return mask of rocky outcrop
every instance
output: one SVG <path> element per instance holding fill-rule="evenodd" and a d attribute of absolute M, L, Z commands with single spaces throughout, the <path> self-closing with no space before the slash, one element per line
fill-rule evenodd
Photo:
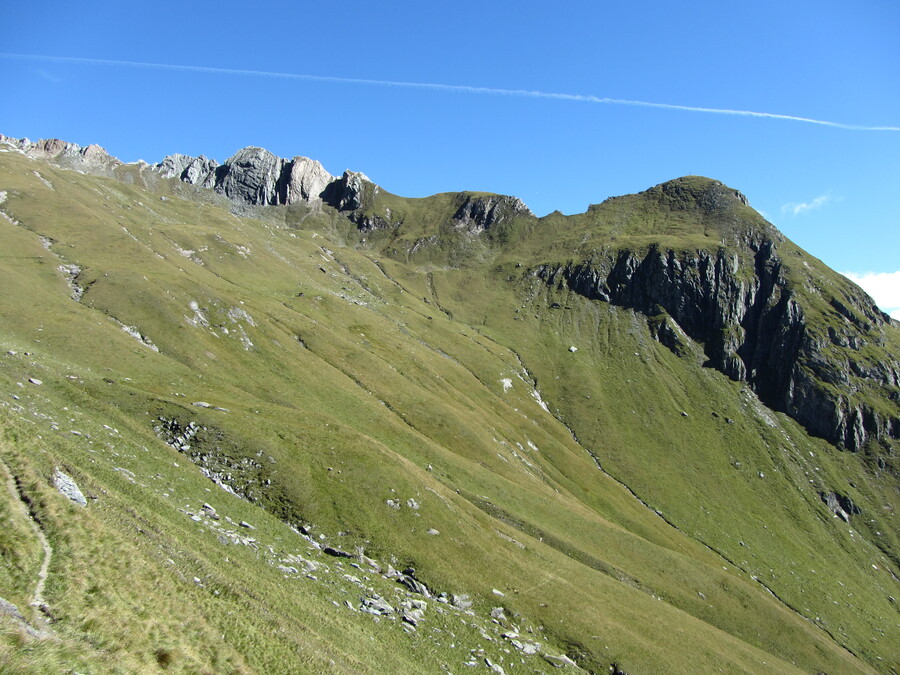
<path fill-rule="evenodd" d="M 363 208 L 378 189 L 377 187 L 365 174 L 348 170 L 338 179 L 329 185 L 324 196 L 325 201 L 340 211 L 357 211 Z"/>
<path fill-rule="evenodd" d="M 209 189 L 215 187 L 216 171 L 219 165 L 215 160 L 209 159 L 202 155 L 198 157 L 193 157 L 181 154 L 174 154 L 166 157 L 160 164 L 156 165 L 157 172 L 164 178 L 177 178 L 187 183 Z"/>
<path fill-rule="evenodd" d="M 345 171 L 341 178 L 329 184 L 322 194 L 322 200 L 342 213 L 362 231 L 368 232 L 396 227 L 399 223 L 392 218 L 391 210 L 387 208 L 379 214 L 371 212 L 370 208 L 380 188 L 363 173 L 350 171 Z"/>
<path fill-rule="evenodd" d="M 194 157 L 178 154 L 170 155 L 153 168 L 164 178 L 177 178 L 189 184 L 213 190 L 240 204 L 263 205 L 288 205 L 296 203 L 321 203 L 323 191 L 336 179 L 327 172 L 319 162 L 299 155 L 291 160 L 280 158 L 265 149 L 251 146 L 240 150 L 220 165 L 215 161 L 202 156 Z"/>
<path fill-rule="evenodd" d="M 454 226 L 468 231 L 472 233 L 479 233 L 498 223 L 520 216 L 535 216 L 528 207 L 517 197 L 499 195 L 475 196 L 464 193 L 460 195 L 462 201 L 453 217 Z"/>
<path fill-rule="evenodd" d="M 139 164 L 142 171 L 147 170 L 165 179 L 176 179 L 193 186 L 213 190 L 239 205 L 275 206 L 302 203 L 314 205 L 324 204 L 335 208 L 363 231 L 381 230 L 396 227 L 400 222 L 387 208 L 375 215 L 370 208 L 380 188 L 363 173 L 347 170 L 338 178 L 329 174 L 319 162 L 306 157 L 297 156 L 290 160 L 281 158 L 261 147 L 249 146 L 238 151 L 221 164 L 202 155 L 197 157 L 181 154 L 168 155 L 157 165 Z M 27 139 L 15 139 L 0 135 L 0 142 L 32 157 L 48 159 L 58 164 L 90 172 L 111 175 L 112 169 L 123 164 L 98 146 L 82 147 L 55 139 L 33 143 Z M 533 214 L 522 201 L 512 196 L 490 195 L 477 196 L 470 193 L 461 193 L 457 200 L 456 209 L 450 221 L 455 228 L 475 234 L 514 217 Z"/>
<path fill-rule="evenodd" d="M 50 160 L 57 164 L 91 173 L 107 174 L 122 163 L 99 145 L 93 144 L 85 147 L 58 139 L 43 139 L 33 142 L 26 138 L 20 139 L 11 138 L 0 134 L 0 144 L 15 149 L 31 158 Z"/>
<path fill-rule="evenodd" d="M 709 365 L 719 369 L 733 379 L 764 383 L 764 389 L 781 390 L 785 383 L 779 379 L 785 374 L 784 368 L 796 358 L 803 333 L 802 312 L 780 276 L 780 263 L 774 255 L 771 243 L 767 242 L 757 246 L 754 256 L 755 275 L 745 278 L 741 273 L 739 259 L 722 251 L 711 253 L 703 250 L 681 255 L 653 246 L 645 255 L 621 250 L 605 265 L 600 261 L 590 261 L 559 268 L 552 273 L 575 291 L 587 297 L 637 309 L 651 317 L 666 312 L 689 337 L 704 344 Z M 668 337 L 669 329 L 662 333 Z"/>
<path fill-rule="evenodd" d="M 883 330 L 890 320 L 862 292 L 859 298 L 831 299 L 845 310 L 834 312 L 838 327 L 822 328 L 823 317 L 808 320 L 805 299 L 789 282 L 777 250 L 778 241 L 764 231 L 746 235 L 739 247 L 677 252 L 654 246 L 643 252 L 623 250 L 573 264 L 539 267 L 534 272 L 551 284 L 566 287 L 583 296 L 638 310 L 648 316 L 656 338 L 679 354 L 684 346 L 678 328 L 703 347 L 707 363 L 735 380 L 746 381 L 766 405 L 790 415 L 814 435 L 856 452 L 870 440 L 900 439 L 900 405 L 889 398 L 900 386 L 900 363 L 886 349 L 876 361 L 862 356 L 863 347 L 879 349 L 883 342 Z M 877 410 L 866 401 L 867 394 L 889 403 Z"/>
<path fill-rule="evenodd" d="M 298 202 L 312 202 L 319 199 L 329 184 L 334 181 L 334 177 L 325 170 L 320 162 L 304 157 L 297 156 L 290 162 L 289 171 L 285 195 L 285 204 L 292 204 Z"/>
<path fill-rule="evenodd" d="M 139 161 L 139 166 L 167 179 L 175 178 L 185 183 L 207 189 L 212 189 L 239 204 L 262 205 L 288 205 L 297 203 L 320 204 L 326 188 L 335 183 L 342 183 L 341 189 L 332 190 L 329 194 L 338 195 L 339 209 L 351 211 L 358 207 L 354 205 L 354 195 L 362 195 L 361 182 L 372 182 L 362 174 L 347 171 L 342 179 L 336 179 L 317 161 L 299 155 L 290 160 L 280 158 L 265 149 L 251 146 L 240 150 L 221 164 L 202 155 L 197 157 L 181 154 L 171 154 L 154 166 Z M 109 154 L 97 144 L 84 147 L 57 139 L 40 140 L 36 142 L 8 137 L 0 134 L 0 144 L 34 158 L 49 160 L 58 165 L 94 174 L 113 175 L 113 169 L 123 166 L 122 162 Z"/>
<path fill-rule="evenodd" d="M 286 186 L 285 169 L 287 162 L 268 151 L 257 147 L 247 147 L 239 151 L 227 160 L 217 172 L 215 190 L 223 194 L 233 201 L 259 205 L 273 205 L 285 203 L 284 195 Z"/>
<path fill-rule="evenodd" d="M 821 493 L 820 496 L 822 500 L 835 516 L 849 523 L 851 516 L 860 514 L 861 510 L 848 496 L 834 492 L 828 493 Z"/>

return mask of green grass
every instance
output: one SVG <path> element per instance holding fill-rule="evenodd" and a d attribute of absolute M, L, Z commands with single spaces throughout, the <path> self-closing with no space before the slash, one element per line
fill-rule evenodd
<path fill-rule="evenodd" d="M 365 208 L 390 211 L 399 228 L 362 237 L 330 210 L 261 208 L 258 219 L 237 217 L 163 180 L 150 190 L 39 165 L 52 191 L 30 173 L 35 163 L 6 153 L 0 166 L 4 208 L 21 226 L 0 219 L 3 295 L 0 306 L 0 384 L 4 461 L 33 499 L 55 551 L 47 592 L 56 639 L 33 641 L 7 622 L 0 639 L 0 667 L 12 671 L 137 672 L 415 672 L 462 671 L 474 648 L 511 672 L 553 671 L 539 656 L 524 657 L 502 639 L 488 612 L 501 605 L 513 624 L 557 655 L 568 651 L 587 672 L 605 672 L 613 662 L 629 672 L 863 672 L 896 670 L 897 543 L 895 478 L 873 474 L 862 455 L 847 454 L 808 436 L 793 420 L 764 409 L 746 387 L 702 366 L 702 347 L 690 342 L 679 357 L 653 339 L 645 316 L 549 287 L 528 273 L 535 265 L 601 257 L 617 249 L 717 250 L 740 227 L 766 227 L 738 201 L 699 213 L 689 207 L 710 183 L 691 177 L 669 196 L 652 192 L 609 201 L 578 217 L 516 218 L 474 239 L 447 228 L 460 195 L 408 200 L 380 191 Z M 410 636 L 394 621 L 349 610 L 362 591 L 342 575 L 368 576 L 365 584 L 390 599 L 401 590 L 395 582 L 323 556 L 289 526 L 309 526 L 315 538 L 402 569 L 410 564 L 433 590 L 472 595 L 474 615 L 460 615 L 431 599 L 421 630 Z M 16 521 L 0 537 L 1 595 L 23 607 L 41 554 L 25 522 Z M 202 426 L 187 455 L 164 444 L 153 431 L 160 416 Z M 848 493 L 864 510 L 849 526 L 831 517 L 818 492 Z M 57 494 L 49 481 L 57 465 L 75 478 L 91 503 L 80 509 Z M 316 581 L 278 571 L 275 561 L 293 553 L 327 566 Z M 75 303 L 58 265 L 79 264 L 86 295 Z M 251 500 L 231 496 L 199 472 L 202 465 L 224 475 Z M 256 530 L 191 517 L 203 503 Z M 256 544 L 221 543 L 223 524 Z M 160 351 L 139 342 L 111 319 L 140 330 Z M 897 329 L 885 328 L 887 351 L 896 355 Z M 410 254 L 413 243 L 432 235 L 437 243 Z M 9 515 L 14 505 L 4 492 L 0 507 Z M 192 405 L 201 400 L 228 412 Z"/>

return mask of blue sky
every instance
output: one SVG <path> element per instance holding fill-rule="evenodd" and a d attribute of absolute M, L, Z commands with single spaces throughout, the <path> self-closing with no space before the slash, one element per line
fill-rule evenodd
<path fill-rule="evenodd" d="M 701 173 L 736 187 L 789 237 L 840 272 L 880 273 L 877 300 L 885 309 L 900 311 L 900 4 L 893 0 L 756 2 L 752 3 L 694 2 L 458 2 L 216 3 L 29 2 L 9 0 L 1 12 L 6 26 L 0 58 L 4 92 L 0 105 L 0 132 L 14 137 L 59 137 L 85 145 L 97 142 L 125 161 L 159 161 L 168 153 L 204 154 L 222 161 L 245 145 L 260 145 L 284 157 L 303 155 L 318 159 L 334 175 L 348 168 L 363 171 L 386 189 L 407 197 L 467 189 L 518 195 L 540 216 L 555 209 L 574 214 L 609 196 L 638 191 L 680 175 Z M 890 130 L 860 130 L 785 119 L 622 104 L 603 99 L 763 113 Z M 389 82 L 443 85 L 447 88 L 399 86 Z"/>

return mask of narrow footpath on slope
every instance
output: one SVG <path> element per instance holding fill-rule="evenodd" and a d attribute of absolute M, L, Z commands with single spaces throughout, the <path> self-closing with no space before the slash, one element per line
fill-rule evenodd
<path fill-rule="evenodd" d="M 23 519 L 28 522 L 30 527 L 41 544 L 44 551 L 43 561 L 38 572 L 34 590 L 30 604 L 34 609 L 30 623 L 13 604 L 0 597 L 0 611 L 13 617 L 30 634 L 35 637 L 47 637 L 50 632 L 44 610 L 46 606 L 43 594 L 53 553 L 53 549 L 41 527 L 30 511 L 27 501 L 20 491 L 13 474 L 8 465 L 0 458 L 0 465 L 6 475 L 7 487 L 15 509 L 19 511 Z"/>

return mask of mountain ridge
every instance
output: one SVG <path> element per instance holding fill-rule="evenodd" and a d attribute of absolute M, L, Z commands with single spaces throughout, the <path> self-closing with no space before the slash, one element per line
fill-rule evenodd
<path fill-rule="evenodd" d="M 700 176 L 687 176 L 663 182 L 640 193 L 609 198 L 574 217 L 632 210 L 628 202 L 641 201 L 674 214 L 700 211 L 703 228 L 719 234 L 716 253 L 699 250 L 688 257 L 673 250 L 651 249 L 643 259 L 626 250 L 595 269 L 591 261 L 568 261 L 563 269 L 548 270 L 540 263 L 536 273 L 554 284 L 560 272 L 572 289 L 592 298 L 631 306 L 651 316 L 660 307 L 694 339 L 706 345 L 709 364 L 736 380 L 747 380 L 768 405 L 799 420 L 810 432 L 856 452 L 869 440 L 900 439 L 900 416 L 887 417 L 869 405 L 827 394 L 820 382 L 837 379 L 847 384 L 860 369 L 858 359 L 848 356 L 837 375 L 818 366 L 827 343 L 854 350 L 880 337 L 864 336 L 892 322 L 868 297 L 851 294 L 830 303 L 844 321 L 825 338 L 806 337 L 803 313 L 787 283 L 781 257 L 775 252 L 786 240 L 779 230 L 750 210 L 748 197 L 716 180 Z M 243 147 L 221 165 L 202 156 L 169 155 L 156 165 L 124 165 L 96 144 L 85 148 L 57 139 L 34 142 L 0 136 L 0 141 L 30 156 L 106 171 L 124 166 L 147 167 L 163 178 L 171 178 L 224 195 L 234 204 L 254 206 L 329 205 L 348 218 L 363 234 L 396 229 L 403 223 L 389 207 L 375 203 L 383 190 L 364 174 L 347 170 L 340 178 L 329 175 L 318 161 L 299 156 L 287 161 L 258 146 Z M 469 238 L 520 217 L 541 222 L 517 197 L 464 192 L 452 194 L 457 209 L 442 218 Z M 900 390 L 900 360 L 888 359 L 866 371 L 885 388 Z M 740 248 L 757 278 L 748 286 L 735 278 L 739 267 L 734 253 L 726 255 L 721 245 Z M 437 242 L 432 236 L 418 239 L 408 250 Z M 662 339 L 672 342 L 672 331 L 663 329 Z M 642 236 L 648 231 L 645 221 L 637 225 Z M 777 336 L 764 345 L 761 334 Z M 687 279 L 693 269 L 700 285 Z"/>
<path fill-rule="evenodd" d="M 561 653 L 584 672 L 792 671 L 863 672 L 895 670 L 897 550 L 895 440 L 885 422 L 897 417 L 891 373 L 898 335 L 860 291 L 793 246 L 728 187 L 691 176 L 607 202 L 576 216 L 530 217 L 512 199 L 478 193 L 446 193 L 408 201 L 359 178 L 342 210 L 326 203 L 247 204 L 148 169 L 112 163 L 70 148 L 60 164 L 0 153 L 4 297 L 1 301 L 4 458 L 57 551 L 45 594 L 63 652 L 98 664 L 97 639 L 133 669 L 269 671 L 288 662 L 302 672 L 418 672 L 478 665 L 527 672 L 556 667 Z M 811 436 L 778 408 L 778 387 L 767 402 L 764 383 L 785 375 L 809 377 L 825 401 L 844 401 L 842 447 Z M 6 532 L 0 538 L 3 597 L 21 605 L 28 596 Z M 71 506 L 52 488 L 55 465 L 81 486 L 89 506 Z M 883 428 L 856 439 L 849 405 L 871 407 Z M 142 562 L 127 576 L 103 552 L 107 537 Z M 280 169 L 234 185 L 262 202 L 283 192 L 263 190 Z M 109 621 L 149 620 L 140 604 L 157 609 L 152 629 L 116 634 Z M 440 593 L 471 596 L 473 614 L 441 613 Z M 40 672 L 29 652 L 4 641 L 0 656 Z M 25 521 L 14 524 L 19 550 L 41 552 Z M 93 550 L 97 568 L 66 567 Z M 373 645 L 369 663 L 348 634 Z M 127 577 L 132 592 L 113 591 L 108 584 Z M 183 631 L 171 606 L 193 619 Z"/>

